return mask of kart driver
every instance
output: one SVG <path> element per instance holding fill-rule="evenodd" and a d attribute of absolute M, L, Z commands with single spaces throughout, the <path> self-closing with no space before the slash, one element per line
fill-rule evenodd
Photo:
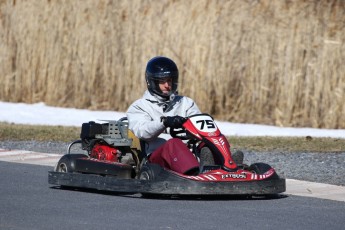
<path fill-rule="evenodd" d="M 141 140 L 145 142 L 145 148 L 144 152 L 147 154 L 149 162 L 158 164 L 164 167 L 183 174 L 190 175 L 196 175 L 199 171 L 199 164 L 197 160 L 181 139 L 171 137 L 167 132 L 167 128 L 180 128 L 184 122 L 186 117 L 201 113 L 195 102 L 190 98 L 178 95 L 177 92 L 179 73 L 177 66 L 172 60 L 166 57 L 157 56 L 148 61 L 146 68 L 145 75 L 147 85 L 147 89 L 142 98 L 138 99 L 128 108 L 127 115 L 130 130 Z"/>

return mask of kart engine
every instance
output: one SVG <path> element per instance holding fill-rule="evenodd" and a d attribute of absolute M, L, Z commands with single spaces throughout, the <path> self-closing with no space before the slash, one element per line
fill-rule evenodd
<path fill-rule="evenodd" d="M 117 162 L 121 162 L 122 158 L 122 148 L 127 146 L 131 146 L 132 140 L 127 138 L 127 127 L 128 123 L 124 122 L 114 121 L 109 121 L 109 123 L 100 124 L 92 121 L 82 124 L 82 128 L 81 132 L 80 137 L 82 141 L 82 149 L 87 150 L 90 157 L 96 159 L 106 161 Z"/>
<path fill-rule="evenodd" d="M 109 161 L 116 162 L 120 159 L 117 159 L 121 156 L 121 152 L 115 148 L 111 146 L 98 143 L 94 145 L 90 153 L 90 157 L 95 159 Z"/>

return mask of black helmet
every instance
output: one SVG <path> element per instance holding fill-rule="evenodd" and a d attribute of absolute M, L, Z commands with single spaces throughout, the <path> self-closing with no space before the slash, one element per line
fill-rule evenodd
<path fill-rule="evenodd" d="M 149 92 L 156 94 L 162 97 L 168 98 L 171 95 L 175 93 L 177 89 L 178 80 L 179 72 L 178 74 L 178 69 L 175 63 L 170 59 L 166 57 L 164 57 L 158 56 L 151 59 L 147 64 L 145 74 L 146 81 Z M 169 94 L 170 95 L 163 94 L 159 87 L 159 82 L 167 78 L 171 78 L 172 80 L 172 88 Z"/>

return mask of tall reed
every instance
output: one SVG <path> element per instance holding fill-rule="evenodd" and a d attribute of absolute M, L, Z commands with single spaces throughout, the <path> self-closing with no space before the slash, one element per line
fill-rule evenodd
<path fill-rule="evenodd" d="M 62 0 L 58 1 L 44 0 L 0 0 L 0 100 L 33 103 L 43 101 L 47 104 L 57 106 L 125 111 L 132 102 L 141 96 L 145 89 L 144 72 L 147 61 L 153 56 L 162 55 L 172 58 L 179 66 L 181 78 L 179 88 L 181 93 L 195 99 L 201 110 L 212 114 L 218 119 L 236 122 L 259 123 L 287 126 L 302 126 L 328 128 L 345 128 L 345 24 L 345 0 L 283 0 L 279 1 L 225 0 L 114 0 Z"/>

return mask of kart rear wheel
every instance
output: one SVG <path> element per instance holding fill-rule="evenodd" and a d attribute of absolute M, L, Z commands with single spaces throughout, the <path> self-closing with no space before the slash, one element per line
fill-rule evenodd
<path fill-rule="evenodd" d="M 62 156 L 58 162 L 55 168 L 55 170 L 56 172 L 71 173 L 75 171 L 75 163 L 76 159 L 85 158 L 87 158 L 87 156 L 83 154 L 67 154 L 63 156 Z"/>

